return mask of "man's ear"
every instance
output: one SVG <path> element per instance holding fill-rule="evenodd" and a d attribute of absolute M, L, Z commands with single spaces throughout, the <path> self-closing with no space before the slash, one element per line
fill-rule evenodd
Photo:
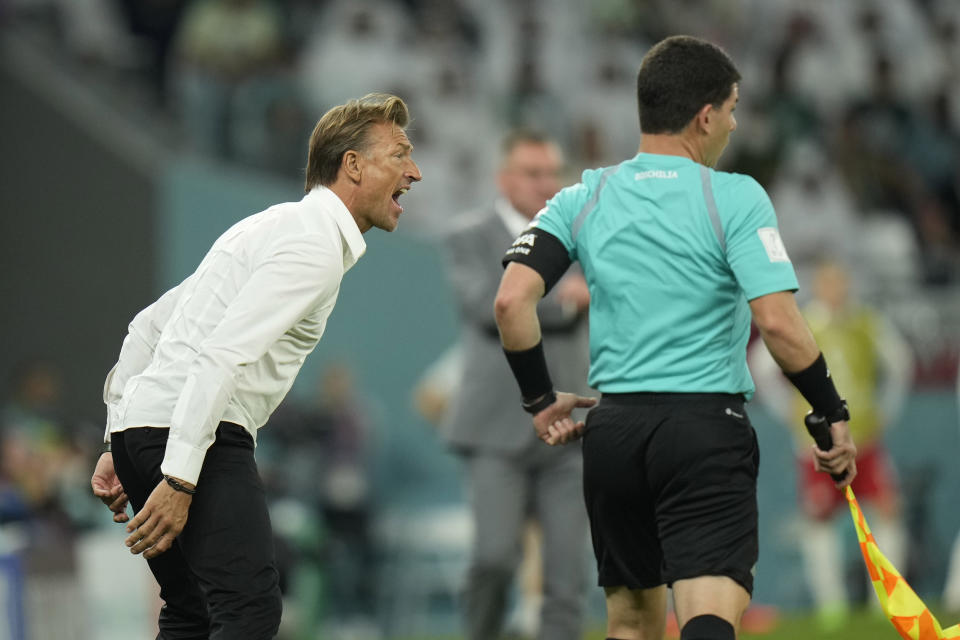
<path fill-rule="evenodd" d="M 714 109 L 712 104 L 704 104 L 696 114 L 695 119 L 699 131 L 705 133 L 709 133 L 714 122 Z"/>
<path fill-rule="evenodd" d="M 362 157 L 356 150 L 349 150 L 344 153 L 341 162 L 341 168 L 349 179 L 354 182 L 359 182 L 362 172 Z"/>

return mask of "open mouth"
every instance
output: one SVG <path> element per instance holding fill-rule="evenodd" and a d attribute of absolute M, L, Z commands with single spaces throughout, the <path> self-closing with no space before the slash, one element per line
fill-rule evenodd
<path fill-rule="evenodd" d="M 401 195 L 403 195 L 409 191 L 409 187 L 404 187 L 399 189 L 392 194 L 392 199 L 397 206 L 402 210 L 402 206 L 400 205 L 398 200 Z"/>

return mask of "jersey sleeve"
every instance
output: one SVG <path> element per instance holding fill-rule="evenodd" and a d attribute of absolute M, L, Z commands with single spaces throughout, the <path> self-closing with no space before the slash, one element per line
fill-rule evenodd
<path fill-rule="evenodd" d="M 755 180 L 747 176 L 731 175 L 728 183 L 716 193 L 718 209 L 726 220 L 724 226 L 727 260 L 748 300 L 779 291 L 795 291 L 799 287 L 794 269 L 780 235 L 773 205 L 765 191 Z"/>
<path fill-rule="evenodd" d="M 574 239 L 572 229 L 575 218 L 586 200 L 587 188 L 581 183 L 562 190 L 547 202 L 546 206 L 540 211 L 507 251 L 503 259 L 504 267 L 510 262 L 520 262 L 536 270 L 544 280 L 547 293 L 563 275 L 572 262 L 576 259 L 576 243 Z"/>

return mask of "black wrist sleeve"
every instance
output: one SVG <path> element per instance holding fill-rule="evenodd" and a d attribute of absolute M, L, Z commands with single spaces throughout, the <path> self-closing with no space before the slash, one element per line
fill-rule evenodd
<path fill-rule="evenodd" d="M 503 349 L 512 371 L 520 387 L 521 394 L 525 402 L 532 401 L 552 391 L 553 387 L 547 367 L 541 339 L 533 348 L 520 351 L 512 351 Z"/>
<path fill-rule="evenodd" d="M 811 365 L 802 371 L 785 375 L 810 404 L 814 412 L 822 416 L 832 416 L 842 407 L 843 402 L 835 386 L 822 353 Z"/>

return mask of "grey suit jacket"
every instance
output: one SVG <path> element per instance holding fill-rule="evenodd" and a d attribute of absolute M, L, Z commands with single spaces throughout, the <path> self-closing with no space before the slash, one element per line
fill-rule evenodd
<path fill-rule="evenodd" d="M 514 238 L 492 207 L 464 218 L 463 222 L 443 237 L 442 247 L 447 260 L 450 277 L 460 309 L 462 324 L 463 369 L 461 386 L 453 398 L 442 432 L 450 445 L 459 450 L 481 449 L 509 453 L 518 452 L 536 440 L 530 416 L 522 410 L 519 389 L 503 353 L 495 323 L 493 305 L 503 272 L 501 261 Z M 589 391 L 586 382 L 589 364 L 589 350 L 586 313 L 575 314 L 559 305 L 553 290 L 539 304 L 538 309 L 543 335 L 544 350 L 555 389 L 583 394 Z"/>

